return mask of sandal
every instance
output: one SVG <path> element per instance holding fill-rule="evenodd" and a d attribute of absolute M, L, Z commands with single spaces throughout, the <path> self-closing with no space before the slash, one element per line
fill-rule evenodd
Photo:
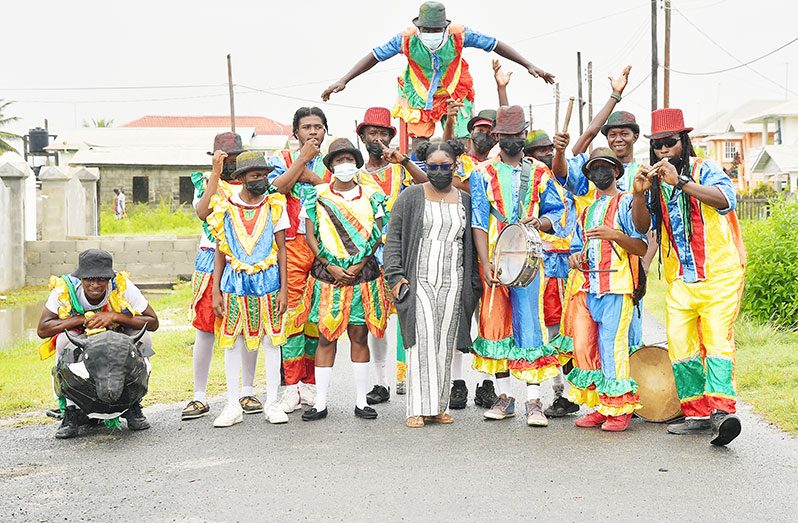
<path fill-rule="evenodd" d="M 450 414 L 443 412 L 445 413 L 440 413 L 435 416 L 425 416 L 422 418 L 426 421 L 443 424 L 450 424 L 454 423 L 454 419 Z"/>
<path fill-rule="evenodd" d="M 420 416 L 416 416 L 414 417 L 410 417 L 406 419 L 406 426 L 409 428 L 421 428 L 425 425 L 424 421 L 424 417 Z"/>

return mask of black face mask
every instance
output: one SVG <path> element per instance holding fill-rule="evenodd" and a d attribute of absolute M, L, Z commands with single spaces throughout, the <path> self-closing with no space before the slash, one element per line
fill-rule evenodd
<path fill-rule="evenodd" d="M 269 183 L 266 177 L 258 180 L 247 182 L 246 187 L 248 191 L 252 194 L 256 196 L 261 196 L 266 193 Z"/>
<path fill-rule="evenodd" d="M 598 189 L 605 190 L 611 186 L 616 180 L 615 175 L 615 171 L 612 167 L 606 166 L 601 166 L 590 169 L 588 178 L 595 184 Z"/>
<path fill-rule="evenodd" d="M 477 154 L 483 155 L 488 153 L 494 147 L 497 142 L 490 134 L 482 133 L 478 133 L 471 136 L 471 140 L 475 150 Z"/>
<path fill-rule="evenodd" d="M 236 170 L 236 166 L 233 162 L 229 164 L 224 164 L 222 170 L 221 179 L 227 181 L 232 180 L 232 173 Z"/>
<path fill-rule="evenodd" d="M 540 157 L 537 159 L 543 163 L 550 169 L 552 168 L 553 159 L 553 155 L 545 155 L 547 156 Z"/>
<path fill-rule="evenodd" d="M 367 143 L 366 148 L 369 155 L 374 157 L 381 158 L 382 157 L 383 151 L 380 140 L 375 142 Z"/>
<path fill-rule="evenodd" d="M 504 136 L 499 139 L 499 143 L 501 150 L 510 156 L 515 156 L 519 154 L 523 149 L 525 141 L 524 137 L 508 137 Z"/>
<path fill-rule="evenodd" d="M 453 178 L 453 171 L 435 171 L 433 172 L 428 172 L 427 176 L 431 185 L 437 189 L 442 190 L 446 188 L 451 185 Z"/>
<path fill-rule="evenodd" d="M 677 173 L 681 173 L 682 165 L 682 158 L 680 157 L 676 157 L 672 158 L 668 158 L 669 163 L 674 166 L 677 172 Z"/>

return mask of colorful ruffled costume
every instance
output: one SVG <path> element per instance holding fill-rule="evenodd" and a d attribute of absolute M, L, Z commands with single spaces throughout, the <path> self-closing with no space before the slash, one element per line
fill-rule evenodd
<path fill-rule="evenodd" d="M 631 210 L 632 194 L 620 193 L 613 197 L 601 196 L 583 212 L 579 219 L 571 247 L 572 252 L 584 252 L 587 266 L 591 270 L 614 271 L 584 273 L 578 270 L 571 271 L 571 287 L 575 290 L 569 304 L 570 324 L 573 330 L 574 367 L 567 377 L 571 387 L 568 394 L 570 401 L 596 409 L 603 416 L 620 416 L 632 413 L 641 406 L 636 383 L 629 375 L 629 331 L 635 311 L 632 295 L 639 283 L 639 258 L 608 241 L 592 240 L 585 245 L 584 231 L 602 225 L 618 230 L 633 238 L 645 240 L 646 236 L 638 232 L 632 222 Z"/>
<path fill-rule="evenodd" d="M 313 256 L 303 234 L 298 234 L 299 224 L 299 215 L 303 205 L 305 192 L 312 189 L 311 185 L 304 182 L 297 182 L 286 197 L 288 215 L 291 226 L 286 232 L 287 267 L 288 281 L 288 309 L 285 322 L 286 343 L 282 347 L 283 369 L 285 385 L 295 385 L 301 381 L 307 384 L 314 384 L 315 353 L 318 343 L 318 326 L 308 320 L 311 304 L 303 299 L 309 286 L 308 281 Z M 299 151 L 280 150 L 268 161 L 275 169 L 268 175 L 271 182 L 286 171 L 299 156 Z M 325 182 L 331 181 L 331 173 L 324 165 L 320 155 L 307 164 L 308 168 L 315 173 Z"/>
<path fill-rule="evenodd" d="M 277 246 L 274 236 L 275 226 L 286 211 L 285 196 L 278 194 L 269 194 L 257 205 L 243 205 L 234 201 L 232 196 L 225 198 L 216 193 L 211 200 L 212 212 L 206 220 L 217 242 L 217 249 L 226 256 L 227 262 L 219 284 L 225 300 L 225 316 L 216 322 L 217 344 L 224 349 L 232 348 L 237 337 L 243 335 L 248 350 L 255 351 L 259 349 L 263 336 L 268 335 L 275 347 L 285 343 L 284 316 L 276 317 L 277 295 L 281 285 L 277 256 Z"/>
<path fill-rule="evenodd" d="M 366 325 L 375 336 L 380 337 L 384 335 L 390 305 L 382 271 L 373 258 L 374 251 L 382 236 L 382 231 L 376 218 L 382 209 L 387 221 L 385 206 L 386 196 L 381 192 L 366 186 L 358 185 L 359 194 L 351 201 L 333 190 L 330 184 L 321 184 L 306 193 L 305 210 L 313 225 L 319 248 L 318 258 L 338 267 L 348 268 L 369 258 L 354 285 L 336 287 L 333 279 L 319 261 L 315 260 L 307 290 L 312 289 L 312 306 L 310 321 L 318 324 L 320 333 L 328 340 L 335 340 L 345 332 L 348 325 Z"/>
<path fill-rule="evenodd" d="M 559 364 L 556 349 L 547 345 L 548 339 L 543 314 L 543 300 L 546 276 L 541 271 L 527 287 L 512 287 L 496 286 L 493 307 L 489 316 L 490 286 L 484 286 L 480 309 L 479 334 L 473 345 L 474 358 L 473 369 L 490 374 L 510 371 L 516 378 L 529 383 L 540 383 L 557 375 Z M 531 166 L 528 183 L 521 199 L 522 164 L 514 167 L 497 159 L 481 165 L 480 170 L 471 175 L 472 227 L 488 232 L 489 255 L 492 259 L 499 233 L 508 224 L 516 223 L 529 216 L 546 217 L 552 222 L 555 235 L 563 235 L 567 224 L 563 191 L 551 179 L 549 169 L 541 162 L 525 159 Z"/>

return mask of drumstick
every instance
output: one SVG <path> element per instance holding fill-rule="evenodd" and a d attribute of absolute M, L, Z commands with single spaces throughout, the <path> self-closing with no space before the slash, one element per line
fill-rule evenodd
<path fill-rule="evenodd" d="M 569 99 L 568 107 L 567 108 L 564 122 L 562 132 L 567 134 L 568 127 L 572 112 L 575 98 L 572 95 Z"/>

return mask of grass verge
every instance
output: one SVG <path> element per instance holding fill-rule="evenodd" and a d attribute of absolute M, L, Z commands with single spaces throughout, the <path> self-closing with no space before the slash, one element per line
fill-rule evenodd
<path fill-rule="evenodd" d="M 48 286 L 27 286 L 20 288 L 0 293 L 0 308 L 9 308 L 20 307 L 44 301 L 47 296 L 48 290 Z"/>
<path fill-rule="evenodd" d="M 168 203 L 162 201 L 156 206 L 151 206 L 143 203 L 131 204 L 127 206 L 127 218 L 116 220 L 113 211 L 110 207 L 101 208 L 100 219 L 100 235 L 197 235 L 200 231 L 201 223 L 192 209 L 182 205 L 176 209 L 172 209 Z"/>

